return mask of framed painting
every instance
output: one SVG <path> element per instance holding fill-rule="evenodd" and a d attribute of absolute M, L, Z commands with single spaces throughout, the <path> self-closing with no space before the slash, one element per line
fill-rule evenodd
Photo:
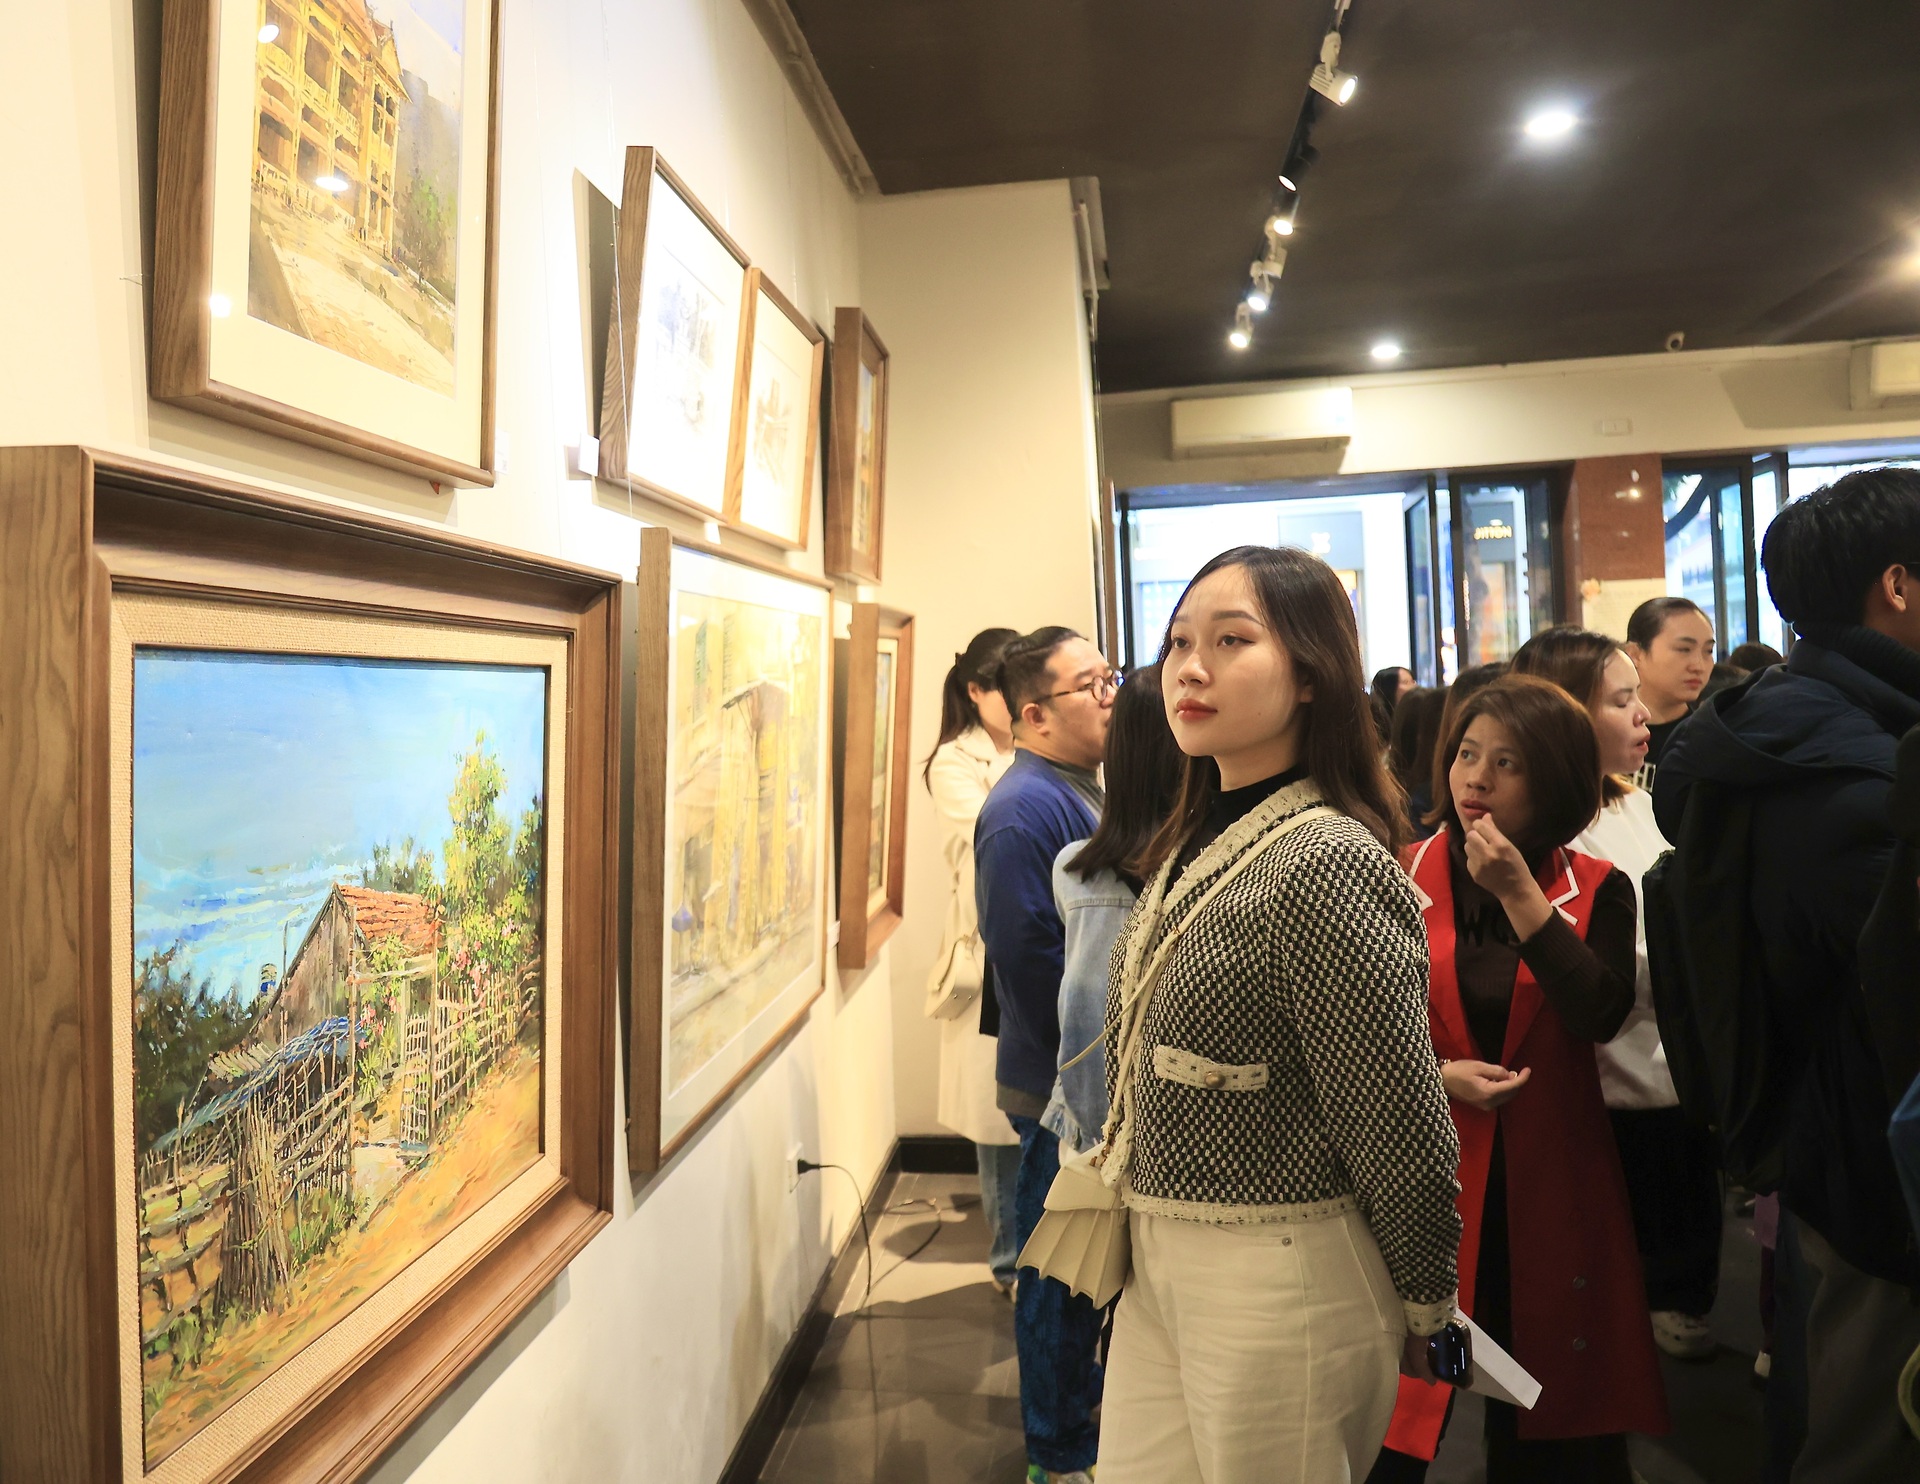
<path fill-rule="evenodd" d="M 805 549 L 816 472 L 820 395 L 824 358 L 824 336 L 758 268 L 749 270 L 746 298 L 747 321 L 742 336 L 746 364 L 739 378 L 728 472 L 725 518 L 731 526 L 788 549 Z"/>
<path fill-rule="evenodd" d="M 598 474 L 717 521 L 726 514 L 729 466 L 737 408 L 736 382 L 742 356 L 749 300 L 747 257 L 653 147 L 635 146 L 627 150 L 616 246 L 616 276 L 602 398 Z"/>
<path fill-rule="evenodd" d="M 843 701 L 839 850 L 839 938 L 836 962 L 845 970 L 865 969 L 902 919 L 909 770 L 913 619 L 887 617 L 877 605 L 862 603 L 853 606 L 844 686 L 836 688 Z"/>
<path fill-rule="evenodd" d="M 836 311 L 831 367 L 832 400 L 825 516 L 825 569 L 831 574 L 871 583 L 880 582 L 889 376 L 889 354 L 861 309 L 842 307 Z"/>
<path fill-rule="evenodd" d="M 70 448 L 0 450 L 0 625 L 14 639 L 0 658 L 0 714 L 33 716 L 35 728 L 0 731 L 0 775 L 13 780 L 0 847 L 0 934 L 11 970 L 0 981 L 0 1240 L 0 1431 L 21 1477 L 121 1484 L 357 1477 L 482 1353 L 608 1220 L 612 1194 L 611 1084 L 617 942 L 620 593 L 617 578 L 350 512 Z"/>
<path fill-rule="evenodd" d="M 438 480 L 480 485 L 493 483 L 493 382 L 497 191 L 498 15 L 496 0 L 172 0 L 164 7 L 150 379 L 153 396 Z"/>
<path fill-rule="evenodd" d="M 831 592 L 824 581 L 649 528 L 642 533 L 638 620 L 629 1081 L 629 1164 L 635 1172 L 650 1172 L 669 1159 L 799 1021 L 824 987 L 831 684 Z"/>

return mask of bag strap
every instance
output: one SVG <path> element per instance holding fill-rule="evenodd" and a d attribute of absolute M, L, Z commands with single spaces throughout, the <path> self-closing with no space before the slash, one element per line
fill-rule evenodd
<path fill-rule="evenodd" d="M 1124 1171 L 1129 1151 L 1127 1140 L 1133 1081 L 1148 1009 L 1176 945 L 1207 906 L 1262 855 L 1297 826 L 1319 818 L 1335 816 L 1338 811 L 1322 803 L 1289 816 L 1256 840 L 1203 891 L 1186 913 L 1154 950 L 1151 960 L 1125 994 L 1120 1007 L 1119 1043 L 1113 1098 L 1101 1139 L 1110 1154 L 1103 1167 L 1103 1177 L 1113 1186 Z M 1156 897 L 1154 921 L 1143 925 L 1143 932 L 1151 934 L 1158 926 L 1165 909 L 1164 888 Z M 1067 1065 L 1071 1066 L 1105 1041 L 1104 1029 L 1101 1037 Z"/>

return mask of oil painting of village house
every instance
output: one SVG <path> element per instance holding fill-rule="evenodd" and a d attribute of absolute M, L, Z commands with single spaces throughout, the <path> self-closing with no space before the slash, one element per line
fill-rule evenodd
<path fill-rule="evenodd" d="M 465 0 L 262 0 L 256 50 L 256 108 L 247 304 L 250 315 L 430 390 L 453 393 Z"/>
<path fill-rule="evenodd" d="M 546 671 L 541 668 L 141 649 L 135 654 L 133 820 L 134 1131 L 144 1443 L 150 1469 L 317 1339 L 499 1192 L 539 1157 L 546 945 Z"/>

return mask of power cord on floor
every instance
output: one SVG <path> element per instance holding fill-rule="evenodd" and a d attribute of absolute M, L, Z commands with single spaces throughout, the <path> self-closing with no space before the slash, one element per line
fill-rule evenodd
<path fill-rule="evenodd" d="M 800 1158 L 795 1166 L 800 1174 L 829 1169 L 837 1170 L 847 1178 L 855 1193 L 864 1249 L 866 1278 L 862 1304 L 856 1312 L 864 1315 L 868 1312 L 874 1287 L 927 1250 L 947 1223 L 937 1202 L 923 1198 L 912 1198 L 883 1208 L 881 1215 L 901 1214 L 916 1208 L 924 1208 L 935 1216 L 935 1223 L 924 1239 L 876 1280 L 874 1276 L 873 1254 L 865 1207 L 857 1178 L 844 1166 L 829 1162 L 815 1162 Z"/>

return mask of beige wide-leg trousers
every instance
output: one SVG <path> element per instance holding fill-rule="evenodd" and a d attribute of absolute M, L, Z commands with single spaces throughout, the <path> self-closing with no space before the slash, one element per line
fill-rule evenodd
<path fill-rule="evenodd" d="M 1253 1225 L 1214 1225 L 1131 1212 L 1132 1271 L 1116 1309 L 1102 1411 L 1099 1484 L 1329 1484 L 1366 1478 L 1388 1428 L 1396 1398 L 1399 1358 L 1405 1331 L 1403 1310 L 1372 1234 L 1356 1210 L 1317 1219 Z"/>

